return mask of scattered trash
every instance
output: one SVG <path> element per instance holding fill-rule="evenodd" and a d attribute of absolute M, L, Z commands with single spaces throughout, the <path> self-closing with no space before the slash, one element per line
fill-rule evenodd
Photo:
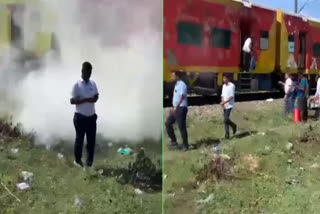
<path fill-rule="evenodd" d="M 139 195 L 143 194 L 143 191 L 139 189 L 136 189 L 134 190 L 135 194 Z"/>
<path fill-rule="evenodd" d="M 19 149 L 17 148 L 12 148 L 10 151 L 14 154 L 18 153 Z"/>
<path fill-rule="evenodd" d="M 314 163 L 314 164 L 309 167 L 311 168 L 319 168 L 319 164 L 318 163 Z"/>
<path fill-rule="evenodd" d="M 269 99 L 267 99 L 266 102 L 273 102 L 275 100 L 271 98 Z"/>
<path fill-rule="evenodd" d="M 102 175 L 104 171 L 105 170 L 101 169 L 97 172 L 101 175 Z"/>
<path fill-rule="evenodd" d="M 175 197 L 175 193 L 172 193 L 168 194 L 168 197 L 173 198 Z"/>
<path fill-rule="evenodd" d="M 64 157 L 64 155 L 60 153 L 57 154 L 58 159 L 63 159 Z"/>
<path fill-rule="evenodd" d="M 269 146 L 265 146 L 265 151 L 271 151 L 271 147 Z"/>
<path fill-rule="evenodd" d="M 265 132 L 259 132 L 258 135 L 260 135 L 265 136 Z"/>
<path fill-rule="evenodd" d="M 285 181 L 287 182 L 285 183 L 292 185 L 297 184 L 300 182 L 298 180 L 294 179 L 289 179 Z"/>
<path fill-rule="evenodd" d="M 166 173 L 164 176 L 164 179 L 167 179 L 168 175 Z"/>
<path fill-rule="evenodd" d="M 80 197 L 76 197 L 74 201 L 74 205 L 77 206 L 82 206 L 83 205 L 83 201 Z"/>
<path fill-rule="evenodd" d="M 221 150 L 221 149 L 219 145 L 215 145 L 213 148 L 213 152 L 216 154 L 220 154 Z"/>
<path fill-rule="evenodd" d="M 24 181 L 28 182 L 29 183 L 33 182 L 32 181 L 33 175 L 33 173 L 25 171 L 22 171 L 21 174 L 22 178 L 23 176 Z"/>
<path fill-rule="evenodd" d="M 287 142 L 286 149 L 289 151 L 293 149 L 293 144 L 289 142 L 288 144 Z"/>
<path fill-rule="evenodd" d="M 112 147 L 113 145 L 112 141 L 111 143 L 110 141 L 108 144 L 108 147 Z"/>
<path fill-rule="evenodd" d="M 306 170 L 302 167 L 298 168 L 302 171 Z"/>
<path fill-rule="evenodd" d="M 197 203 L 202 204 L 204 204 L 210 202 L 214 197 L 213 193 L 212 195 L 211 193 L 206 199 L 202 199 L 197 201 Z"/>
<path fill-rule="evenodd" d="M 24 183 L 19 183 L 16 185 L 18 189 L 22 190 L 26 190 L 30 188 L 31 187 L 28 183 L 22 182 Z"/>
<path fill-rule="evenodd" d="M 288 159 L 287 163 L 290 164 L 292 164 L 294 162 L 290 159 Z"/>
<path fill-rule="evenodd" d="M 124 148 L 123 149 L 122 147 L 118 149 L 118 152 L 123 155 L 131 155 L 132 153 L 132 149 L 128 147 Z"/>

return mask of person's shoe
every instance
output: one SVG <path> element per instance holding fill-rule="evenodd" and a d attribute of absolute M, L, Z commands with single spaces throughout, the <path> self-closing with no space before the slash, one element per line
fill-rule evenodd
<path fill-rule="evenodd" d="M 178 143 L 174 142 L 171 142 L 168 146 L 169 149 L 177 148 L 178 147 Z"/>
<path fill-rule="evenodd" d="M 81 163 L 74 161 L 73 163 L 75 167 L 79 168 L 83 168 L 84 167 L 82 163 L 80 162 Z"/>

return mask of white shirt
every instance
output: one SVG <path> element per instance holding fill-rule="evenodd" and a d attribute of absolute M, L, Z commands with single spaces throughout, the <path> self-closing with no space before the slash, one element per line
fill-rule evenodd
<path fill-rule="evenodd" d="M 82 99 L 85 98 L 91 98 L 95 96 L 98 92 L 95 82 L 91 80 L 87 83 L 83 80 L 79 80 L 78 82 L 74 84 L 72 91 L 72 98 Z M 79 113 L 85 116 L 91 116 L 95 114 L 95 104 L 86 102 L 87 103 L 84 103 L 76 105 L 75 110 L 76 113 Z"/>
<path fill-rule="evenodd" d="M 289 79 L 286 79 L 284 88 L 285 90 L 285 94 L 289 94 L 287 93 L 292 92 L 292 88 L 289 92 L 290 87 L 292 86 L 292 82 L 291 78 L 287 78 Z"/>
<path fill-rule="evenodd" d="M 251 38 L 247 38 L 245 42 L 243 47 L 243 51 L 249 53 L 251 52 L 251 47 L 252 39 Z"/>
<path fill-rule="evenodd" d="M 174 107 L 176 107 L 180 99 L 181 95 L 185 95 L 184 96 L 180 105 L 180 107 L 187 107 L 187 87 L 185 83 L 181 80 L 178 80 L 175 85 L 173 97 L 173 101 L 172 103 Z"/>
<path fill-rule="evenodd" d="M 316 96 L 320 97 L 320 76 L 317 81 L 317 87 L 315 95 L 316 98 Z"/>
<path fill-rule="evenodd" d="M 228 100 L 231 96 L 232 98 L 229 102 L 225 104 L 225 109 L 228 109 L 233 108 L 234 104 L 235 92 L 235 85 L 233 83 L 229 82 L 228 85 L 224 84 L 222 88 L 222 92 L 221 97 L 223 98 L 223 102 L 224 101 Z"/>

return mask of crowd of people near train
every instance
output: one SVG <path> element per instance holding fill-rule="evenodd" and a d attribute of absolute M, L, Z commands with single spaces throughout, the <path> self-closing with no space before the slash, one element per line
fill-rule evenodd
<path fill-rule="evenodd" d="M 309 99 L 309 90 L 310 92 L 308 81 L 304 75 L 302 71 L 297 74 L 291 74 L 289 73 L 285 74 L 285 82 L 279 82 L 284 88 L 285 95 L 284 100 L 284 115 L 292 114 L 294 109 L 299 110 L 301 120 L 305 122 L 308 118 L 308 105 L 313 103 L 315 108 L 315 118 L 318 119 L 319 117 L 319 108 L 320 85 L 320 77 L 317 81 L 317 87 L 316 92 L 313 98 Z"/>

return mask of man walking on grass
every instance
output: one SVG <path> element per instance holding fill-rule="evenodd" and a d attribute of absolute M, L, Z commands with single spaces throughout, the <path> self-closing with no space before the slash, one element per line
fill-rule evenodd
<path fill-rule="evenodd" d="M 78 167 L 84 167 L 82 160 L 82 154 L 84 139 L 86 134 L 87 144 L 86 148 L 87 150 L 87 155 L 86 166 L 91 167 L 93 163 L 96 137 L 96 124 L 97 116 L 95 110 L 95 104 L 97 101 L 99 96 L 98 92 L 97 87 L 94 81 L 90 80 L 92 72 L 92 65 L 88 62 L 84 62 L 82 66 L 82 80 L 77 81 L 74 85 L 72 91 L 72 97 L 70 101 L 72 105 L 75 105 L 75 112 L 73 121 L 76 133 L 76 137 L 75 141 L 74 150 L 75 159 L 74 164 Z"/>
<path fill-rule="evenodd" d="M 222 89 L 221 101 L 220 105 L 222 106 L 224 113 L 225 136 L 226 140 L 230 138 L 229 130 L 229 126 L 231 126 L 233 130 L 233 134 L 235 134 L 237 130 L 237 125 L 230 120 L 230 115 L 232 110 L 234 106 L 235 89 L 235 85 L 231 82 L 230 83 L 230 78 L 228 75 L 224 75 L 223 80 L 224 83 Z"/>
<path fill-rule="evenodd" d="M 168 135 L 171 140 L 171 144 L 169 144 L 169 148 L 173 148 L 178 147 L 178 145 L 175 134 L 173 129 L 173 125 L 176 121 L 177 122 L 183 142 L 183 146 L 182 149 L 183 151 L 187 151 L 189 147 L 188 142 L 188 137 L 186 125 L 186 119 L 188 110 L 187 103 L 187 85 L 181 80 L 182 72 L 180 71 L 175 71 L 172 75 L 173 80 L 176 81 L 172 103 L 173 107 L 170 112 L 170 114 L 166 121 L 166 128 Z"/>

